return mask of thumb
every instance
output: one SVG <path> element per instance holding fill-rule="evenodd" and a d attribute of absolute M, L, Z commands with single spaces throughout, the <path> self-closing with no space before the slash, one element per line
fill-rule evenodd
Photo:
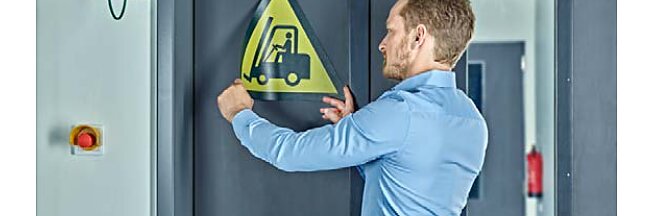
<path fill-rule="evenodd" d="M 345 102 L 345 108 L 350 111 L 354 109 L 354 101 L 353 96 L 348 85 L 347 84 L 344 88 Z"/>

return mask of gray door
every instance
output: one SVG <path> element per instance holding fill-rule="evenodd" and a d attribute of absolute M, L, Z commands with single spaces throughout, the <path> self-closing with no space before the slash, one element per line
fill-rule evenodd
<path fill-rule="evenodd" d="M 524 53 L 524 43 L 518 42 L 511 43 L 478 43 L 470 45 L 468 53 L 468 95 L 473 99 L 485 118 L 487 123 L 489 132 L 488 145 L 484 166 L 472 190 L 472 197 L 469 201 L 467 207 L 468 215 L 473 216 L 490 215 L 511 216 L 519 216 L 524 215 L 524 193 L 523 189 L 524 177 L 524 139 L 523 86 L 521 60 Z"/>
<path fill-rule="evenodd" d="M 302 173 L 289 173 L 281 171 L 253 156 L 236 139 L 231 127 L 220 115 L 216 105 L 216 95 L 235 79 L 239 77 L 240 63 L 243 50 L 242 46 L 247 28 L 257 6 L 258 0 L 196 0 L 194 4 L 195 21 L 194 44 L 195 66 L 194 85 L 194 135 L 195 141 L 194 164 L 194 209 L 196 215 L 358 215 L 360 187 L 355 169 L 344 169 L 320 172 Z M 354 77 L 368 78 L 368 70 L 355 71 L 356 75 L 350 76 L 351 53 L 355 46 L 351 45 L 349 8 L 351 4 L 348 0 L 321 1 L 317 0 L 297 0 L 343 84 L 352 82 L 352 87 L 356 94 L 367 95 L 367 86 L 355 85 Z M 318 110 L 325 105 L 316 101 L 265 101 L 257 100 L 253 110 L 263 117 L 278 125 L 301 131 L 326 124 Z"/>

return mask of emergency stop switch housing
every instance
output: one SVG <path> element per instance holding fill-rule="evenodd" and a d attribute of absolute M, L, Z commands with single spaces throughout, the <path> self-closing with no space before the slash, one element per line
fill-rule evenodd
<path fill-rule="evenodd" d="M 104 141 L 103 143 L 104 132 L 103 127 L 100 125 L 81 124 L 73 126 L 70 132 L 69 138 L 69 142 L 71 146 L 71 153 L 74 155 L 103 155 L 104 151 Z"/>

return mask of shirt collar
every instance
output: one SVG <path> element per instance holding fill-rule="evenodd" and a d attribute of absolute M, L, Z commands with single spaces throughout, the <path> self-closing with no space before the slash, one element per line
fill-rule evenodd
<path fill-rule="evenodd" d="M 393 89 L 396 90 L 408 90 L 413 89 L 424 86 L 430 86 L 443 87 L 456 88 L 455 72 L 451 71 L 432 70 L 425 72 L 421 73 L 406 79 L 397 84 Z"/>

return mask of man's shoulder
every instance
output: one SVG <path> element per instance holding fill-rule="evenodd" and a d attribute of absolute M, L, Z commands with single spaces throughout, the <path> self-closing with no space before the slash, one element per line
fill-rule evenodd
<path fill-rule="evenodd" d="M 400 97 L 399 94 L 389 93 L 381 96 L 376 100 L 368 104 L 351 115 L 354 124 L 360 127 L 369 134 L 373 134 L 379 137 L 387 136 L 389 135 L 404 134 L 407 130 L 409 126 L 411 115 L 410 109 L 404 98 Z"/>
<path fill-rule="evenodd" d="M 477 119 L 482 119 L 481 115 L 476 106 L 473 102 L 463 91 L 453 88 L 424 87 L 413 91 L 395 91 L 387 94 L 387 98 L 398 98 L 406 103 L 411 111 L 412 112 L 424 112 L 450 116 Z"/>

